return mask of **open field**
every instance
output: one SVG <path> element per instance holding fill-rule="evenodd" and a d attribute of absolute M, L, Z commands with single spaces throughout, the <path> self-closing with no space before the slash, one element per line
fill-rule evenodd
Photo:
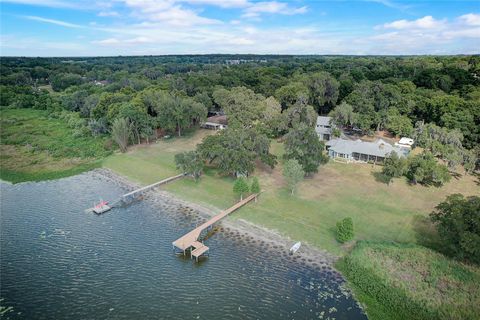
<path fill-rule="evenodd" d="M 402 319 L 477 319 L 480 312 L 480 268 L 476 266 L 469 266 L 448 258 L 427 248 L 409 244 L 404 245 L 381 243 L 359 242 L 350 254 L 338 262 L 337 266 L 348 279 L 358 298 L 362 301 L 367 303 L 367 313 L 370 319 L 387 320 Z"/>
<path fill-rule="evenodd" d="M 59 178 L 76 174 L 97 167 L 101 165 L 99 159 L 108 155 L 103 146 L 103 139 L 99 138 L 95 139 L 89 136 L 75 137 L 73 130 L 67 127 L 64 120 L 50 118 L 47 111 L 27 109 L 3 109 L 1 113 L 0 175 L 1 179 L 13 182 L 34 181 Z"/>
<path fill-rule="evenodd" d="M 426 229 L 422 218 L 449 194 L 460 193 L 467 195 L 478 194 L 480 189 L 474 176 L 455 178 L 442 188 L 415 186 L 409 186 L 404 179 L 396 179 L 389 186 L 375 180 L 374 174 L 381 168 L 363 164 L 341 164 L 332 162 L 320 168 L 317 174 L 301 182 L 296 196 L 291 196 L 285 188 L 280 164 L 273 170 L 259 166 L 254 174 L 259 177 L 261 186 L 264 191 L 258 203 L 243 208 L 227 219 L 244 219 L 271 229 L 274 229 L 296 241 L 301 240 L 338 255 L 342 255 L 347 251 L 335 239 L 335 223 L 348 215 L 353 218 L 357 240 L 364 239 L 379 241 L 417 242 L 418 238 L 416 230 L 421 227 Z M 203 137 L 214 132 L 199 129 L 193 136 L 160 141 L 152 145 L 135 147 L 125 154 L 116 154 L 104 160 L 104 166 L 134 181 L 144 184 L 148 184 L 177 173 L 173 160 L 176 153 L 187 150 L 193 150 Z M 229 177 L 219 177 L 215 169 L 208 169 L 198 182 L 188 179 L 183 179 L 162 187 L 186 200 L 195 202 L 211 208 L 221 209 L 230 206 L 235 200 L 232 189 L 234 179 Z M 272 152 L 280 156 L 283 151 L 282 143 L 272 142 Z"/>

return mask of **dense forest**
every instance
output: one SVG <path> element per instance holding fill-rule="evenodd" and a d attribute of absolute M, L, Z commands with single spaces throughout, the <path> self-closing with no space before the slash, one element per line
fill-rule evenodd
<path fill-rule="evenodd" d="M 256 155 L 269 165 L 274 165 L 275 161 L 268 152 L 268 141 L 264 139 L 288 135 L 295 145 L 295 134 L 290 128 L 297 128 L 297 134 L 309 135 L 309 131 L 301 126 L 312 126 L 317 115 L 332 115 L 337 124 L 350 127 L 372 136 L 377 130 L 386 130 L 397 136 L 411 136 L 417 139 L 419 145 L 452 166 L 464 164 L 474 168 L 477 163 L 480 141 L 480 56 L 376 57 L 316 56 L 204 55 L 206 56 L 166 56 L 73 58 L 1 58 L 0 105 L 2 109 L 20 109 L 29 108 L 48 111 L 52 118 L 63 119 L 74 132 L 75 137 L 110 137 L 113 130 L 129 129 L 127 145 L 146 142 L 165 134 L 180 135 L 186 130 L 197 127 L 207 116 L 208 112 L 226 111 L 231 129 L 198 149 L 205 159 L 225 166 L 226 162 L 218 158 L 212 145 L 236 146 L 239 140 L 251 142 L 244 157 L 250 159 Z M 315 163 L 310 170 L 307 163 L 303 166 L 307 173 L 316 171 Z M 243 166 L 246 172 L 251 171 L 251 161 Z M 225 168 L 226 174 L 235 171 L 235 166 Z"/>

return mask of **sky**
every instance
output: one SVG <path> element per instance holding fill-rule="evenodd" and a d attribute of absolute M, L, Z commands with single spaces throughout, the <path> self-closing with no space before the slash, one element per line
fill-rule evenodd
<path fill-rule="evenodd" d="M 480 1 L 461 0 L 456 1 L 344 0 L 276 0 L 272 1 L 242 0 L 0 0 L 0 56 L 95 56 L 236 53 L 267 54 L 421 55 L 426 54 L 480 54 Z"/>

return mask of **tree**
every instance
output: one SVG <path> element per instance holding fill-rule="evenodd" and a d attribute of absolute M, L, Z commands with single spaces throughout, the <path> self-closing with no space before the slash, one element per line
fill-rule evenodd
<path fill-rule="evenodd" d="M 318 137 L 314 129 L 303 124 L 291 129 L 285 138 L 285 150 L 284 159 L 296 159 L 301 164 L 303 169 L 307 175 L 317 172 L 320 164 L 324 164 L 328 162 L 328 156 L 323 153 L 324 147 L 323 142 L 319 141 Z"/>
<path fill-rule="evenodd" d="M 307 100 L 303 99 L 299 99 L 294 105 L 290 107 L 282 113 L 285 119 L 284 122 L 284 129 L 293 128 L 303 124 L 309 127 L 313 127 L 317 120 L 318 114 L 312 106 L 307 104 Z"/>
<path fill-rule="evenodd" d="M 428 152 L 424 152 L 413 157 L 409 159 L 408 166 L 406 173 L 407 176 L 414 184 L 419 183 L 426 185 L 442 185 L 450 180 L 450 175 L 446 166 L 442 164 L 437 163 L 437 161 L 432 154 Z"/>
<path fill-rule="evenodd" d="M 214 92 L 213 94 L 215 101 L 225 112 L 228 118 L 229 126 L 252 127 L 256 121 L 261 119 L 266 107 L 265 104 L 265 97 L 259 94 L 256 94 L 253 90 L 242 87 L 235 87 L 230 90 L 220 89 Z"/>
<path fill-rule="evenodd" d="M 54 91 L 61 91 L 71 86 L 80 84 L 84 81 L 80 75 L 71 73 L 59 73 L 54 75 L 53 76 L 51 80 L 51 85 Z"/>
<path fill-rule="evenodd" d="M 386 129 L 392 133 L 397 136 L 410 136 L 413 131 L 412 121 L 406 116 L 400 114 L 397 108 L 392 108 L 388 110 L 387 116 Z"/>
<path fill-rule="evenodd" d="M 121 152 L 126 152 L 127 150 L 129 139 L 131 135 L 131 126 L 128 120 L 129 119 L 122 118 L 118 118 L 113 122 L 112 129 L 112 137 L 117 144 L 119 145 Z"/>
<path fill-rule="evenodd" d="M 193 177 L 195 181 L 201 176 L 204 166 L 204 162 L 197 151 L 189 151 L 187 152 L 179 153 L 175 155 L 175 159 L 176 167 L 184 173 Z"/>
<path fill-rule="evenodd" d="M 387 183 L 389 184 L 392 178 L 396 178 L 400 177 L 404 175 L 407 169 L 407 160 L 398 156 L 396 152 L 392 152 L 390 155 L 385 158 L 383 165 L 382 172 L 387 178 Z"/>
<path fill-rule="evenodd" d="M 338 241 L 342 243 L 348 242 L 348 241 L 352 240 L 354 236 L 353 221 L 350 217 L 347 217 L 342 220 L 338 221 L 336 225 L 336 236 Z"/>
<path fill-rule="evenodd" d="M 480 265 L 480 197 L 474 196 L 465 198 L 460 194 L 454 194 L 447 197 L 445 201 L 439 204 L 436 208 L 430 215 L 432 221 L 436 223 L 437 230 L 443 244 L 446 253 L 462 260 L 468 260 Z"/>
<path fill-rule="evenodd" d="M 297 160 L 293 159 L 290 159 L 285 162 L 283 169 L 283 175 L 287 183 L 288 188 L 291 192 L 292 196 L 294 194 L 296 187 L 296 186 L 299 182 L 303 180 L 305 173 L 302 167 Z"/>
<path fill-rule="evenodd" d="M 332 107 L 336 104 L 339 94 L 339 89 L 340 85 L 337 80 L 333 77 L 327 72 L 318 72 L 305 77 L 303 77 L 303 83 L 309 88 L 309 93 L 310 103 L 316 106 L 321 113 L 325 113 L 331 110 Z"/>
<path fill-rule="evenodd" d="M 153 107 L 157 114 L 158 124 L 164 129 L 168 131 L 177 131 L 178 136 L 180 136 L 183 129 L 203 121 L 206 117 L 208 112 L 204 105 L 188 97 L 183 97 L 179 95 L 160 91 L 158 92 L 153 92 L 150 94 L 156 98 L 153 102 Z"/>
<path fill-rule="evenodd" d="M 239 177 L 241 178 L 237 178 L 234 184 L 233 189 L 234 194 L 239 197 L 240 197 L 241 202 L 243 199 L 243 195 L 249 192 L 249 187 L 247 183 L 243 177 Z"/>
<path fill-rule="evenodd" d="M 280 102 L 283 108 L 285 109 L 293 106 L 297 101 L 302 100 L 307 101 L 309 96 L 309 91 L 307 87 L 303 83 L 299 82 L 293 82 L 283 86 L 276 90 L 275 95 Z"/>
<path fill-rule="evenodd" d="M 259 183 L 259 181 L 257 177 L 254 177 L 250 188 L 251 193 L 257 194 L 260 193 L 261 189 Z"/>
<path fill-rule="evenodd" d="M 350 125 L 351 126 L 353 126 L 356 122 L 358 115 L 353 111 L 353 107 L 349 104 L 345 102 L 342 102 L 342 103 L 334 108 L 329 114 L 335 124 L 342 127 Z"/>
<path fill-rule="evenodd" d="M 227 129 L 223 130 L 218 134 L 205 137 L 201 144 L 196 147 L 202 158 L 211 164 L 215 164 L 219 169 L 221 173 L 236 176 L 248 175 L 255 169 L 255 160 L 258 159 L 272 168 L 276 165 L 276 157 L 269 153 L 270 141 L 264 134 L 259 133 L 253 128 L 240 128 L 230 127 Z"/>

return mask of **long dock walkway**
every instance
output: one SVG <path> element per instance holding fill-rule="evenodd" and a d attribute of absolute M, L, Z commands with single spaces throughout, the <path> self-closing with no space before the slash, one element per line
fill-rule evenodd
<path fill-rule="evenodd" d="M 143 192 L 148 191 L 154 188 L 167 183 L 175 180 L 185 176 L 183 173 L 178 175 L 170 177 L 152 184 L 140 188 L 123 195 L 121 197 L 122 200 L 125 200 L 130 197 L 134 197 L 138 194 Z"/>
<path fill-rule="evenodd" d="M 202 243 L 198 241 L 198 239 L 203 231 L 210 227 L 217 222 L 229 214 L 233 212 L 249 202 L 256 198 L 260 194 L 253 194 L 238 202 L 236 204 L 229 208 L 221 212 L 217 215 L 213 217 L 209 220 L 186 234 L 173 242 L 172 243 L 173 247 L 181 250 L 185 253 L 186 249 L 193 248 L 191 252 L 191 256 L 196 258 L 198 261 L 198 257 L 207 252 L 209 248 Z"/>
<path fill-rule="evenodd" d="M 129 198 L 135 198 L 139 194 L 150 190 L 154 188 L 172 181 L 176 180 L 185 176 L 185 174 L 183 173 L 178 175 L 167 178 L 152 184 L 140 188 L 127 193 L 121 196 L 117 200 L 110 202 L 107 206 L 106 202 L 101 208 L 101 212 L 97 212 L 96 208 L 99 206 L 95 206 L 86 210 L 87 212 L 91 212 L 102 213 L 107 211 L 114 207 L 128 203 Z"/>

